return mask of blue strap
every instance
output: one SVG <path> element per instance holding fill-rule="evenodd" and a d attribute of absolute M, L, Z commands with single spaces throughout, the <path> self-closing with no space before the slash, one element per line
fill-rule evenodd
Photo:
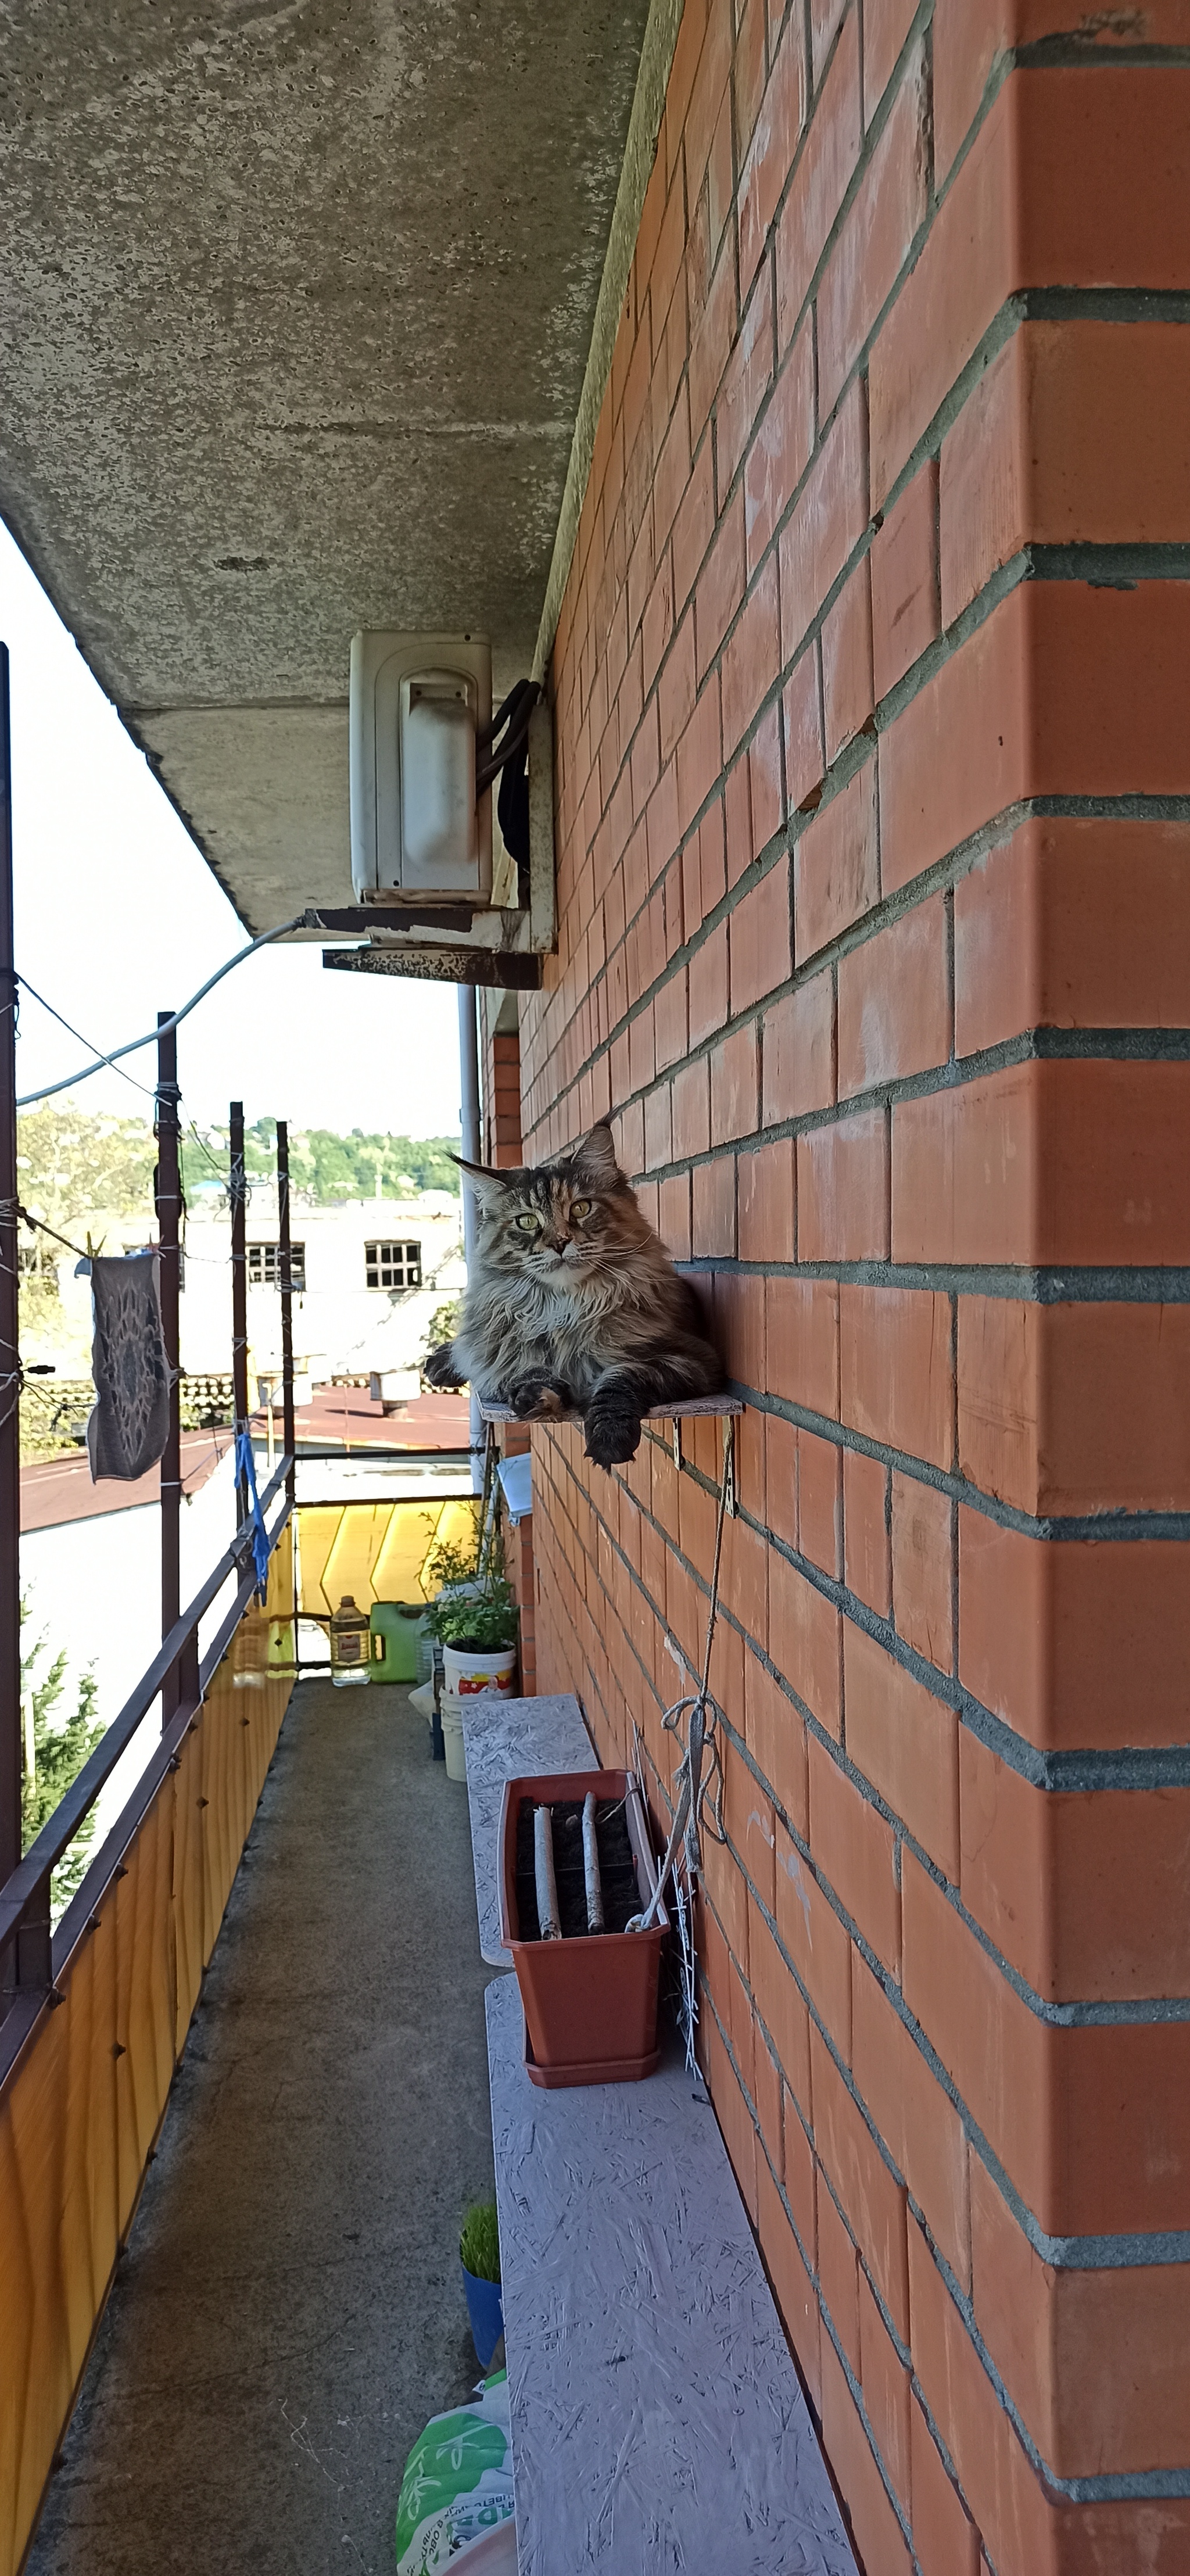
<path fill-rule="evenodd" d="M 245 1429 L 237 1429 L 235 1443 L 236 1478 L 246 1485 L 250 1499 L 253 1528 L 252 1547 L 258 1594 L 262 1602 L 267 1588 L 270 1545 L 257 1488 L 253 1451 L 250 1433 Z"/>

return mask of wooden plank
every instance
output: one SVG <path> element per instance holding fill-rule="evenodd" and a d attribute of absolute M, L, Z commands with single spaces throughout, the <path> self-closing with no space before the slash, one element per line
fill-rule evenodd
<path fill-rule="evenodd" d="M 506 1779 L 523 1774 L 574 1771 L 601 1767 L 587 1731 L 577 1698 L 567 1694 L 501 1700 L 485 1694 L 463 1707 L 463 1727 L 481 1955 L 488 1964 L 509 1969 L 513 1962 L 500 1937 L 497 1837 L 503 1788 Z"/>
<path fill-rule="evenodd" d="M 647 1409 L 641 1418 L 648 1421 L 675 1420 L 698 1417 L 735 1418 L 743 1414 L 745 1406 L 742 1400 L 724 1393 L 705 1398 L 663 1403 Z M 515 1415 L 511 1407 L 480 1400 L 481 1417 L 487 1423 L 502 1424 L 525 1419 Z M 549 1419 L 573 1423 L 582 1422 L 583 1414 L 577 1409 Z M 550 1427 L 550 1421 L 544 1420 L 538 1427 Z"/>
<path fill-rule="evenodd" d="M 690 2576 L 856 2576 L 854 2560 L 713 2111 L 687 2075 L 677 2052 L 646 2082 L 546 2092 L 533 2088 L 523 2066 L 523 2021 L 515 1980 L 495 1979 L 485 1995 L 516 2498 L 519 2576 L 654 2575 L 662 2567 Z"/>

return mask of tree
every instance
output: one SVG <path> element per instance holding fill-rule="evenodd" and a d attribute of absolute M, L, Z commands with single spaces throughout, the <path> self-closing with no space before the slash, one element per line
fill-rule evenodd
<path fill-rule="evenodd" d="M 95 1718 L 98 1687 L 92 1667 L 80 1677 L 76 1709 L 62 1724 L 54 1718 L 64 1691 L 67 1655 L 59 1652 L 39 1682 L 34 1671 L 49 1644 L 44 1634 L 21 1655 L 21 1689 L 24 1743 L 21 1802 L 22 1850 L 27 1851 L 98 1744 L 105 1729 Z M 56 1920 L 82 1881 L 95 1828 L 95 1812 L 93 1808 L 52 1874 L 52 1912 Z M 22 1633 L 28 1617 L 28 1603 L 23 1597 L 19 1606 Z"/>

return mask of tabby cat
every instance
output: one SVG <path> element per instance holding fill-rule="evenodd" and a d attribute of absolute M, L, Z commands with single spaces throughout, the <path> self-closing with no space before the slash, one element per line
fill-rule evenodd
<path fill-rule="evenodd" d="M 470 1383 L 484 1400 L 509 1404 L 521 1419 L 549 1419 L 572 1409 L 582 1410 L 588 1456 L 604 1468 L 630 1460 L 640 1444 L 642 1414 L 653 1404 L 711 1394 L 722 1386 L 722 1364 L 708 1339 L 695 1291 L 676 1271 L 617 1164 L 610 1126 L 602 1121 L 564 1155 L 540 1167 L 497 1172 L 461 1160 L 460 1167 L 474 1185 L 480 1216 L 477 1247 L 465 1296 L 461 1326 L 453 1341 L 429 1353 L 425 1374 L 439 1387 Z"/>

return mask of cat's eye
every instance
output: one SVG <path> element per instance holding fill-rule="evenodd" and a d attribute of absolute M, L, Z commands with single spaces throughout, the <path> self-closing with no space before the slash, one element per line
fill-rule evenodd
<path fill-rule="evenodd" d="M 580 1221 L 590 1214 L 592 1202 L 588 1199 L 578 1199 L 571 1202 L 569 1213 L 572 1219 Z"/>
<path fill-rule="evenodd" d="M 526 1232 L 535 1233 L 540 1232 L 540 1218 L 530 1213 L 522 1213 L 517 1216 L 515 1221 L 518 1228 Z"/>

